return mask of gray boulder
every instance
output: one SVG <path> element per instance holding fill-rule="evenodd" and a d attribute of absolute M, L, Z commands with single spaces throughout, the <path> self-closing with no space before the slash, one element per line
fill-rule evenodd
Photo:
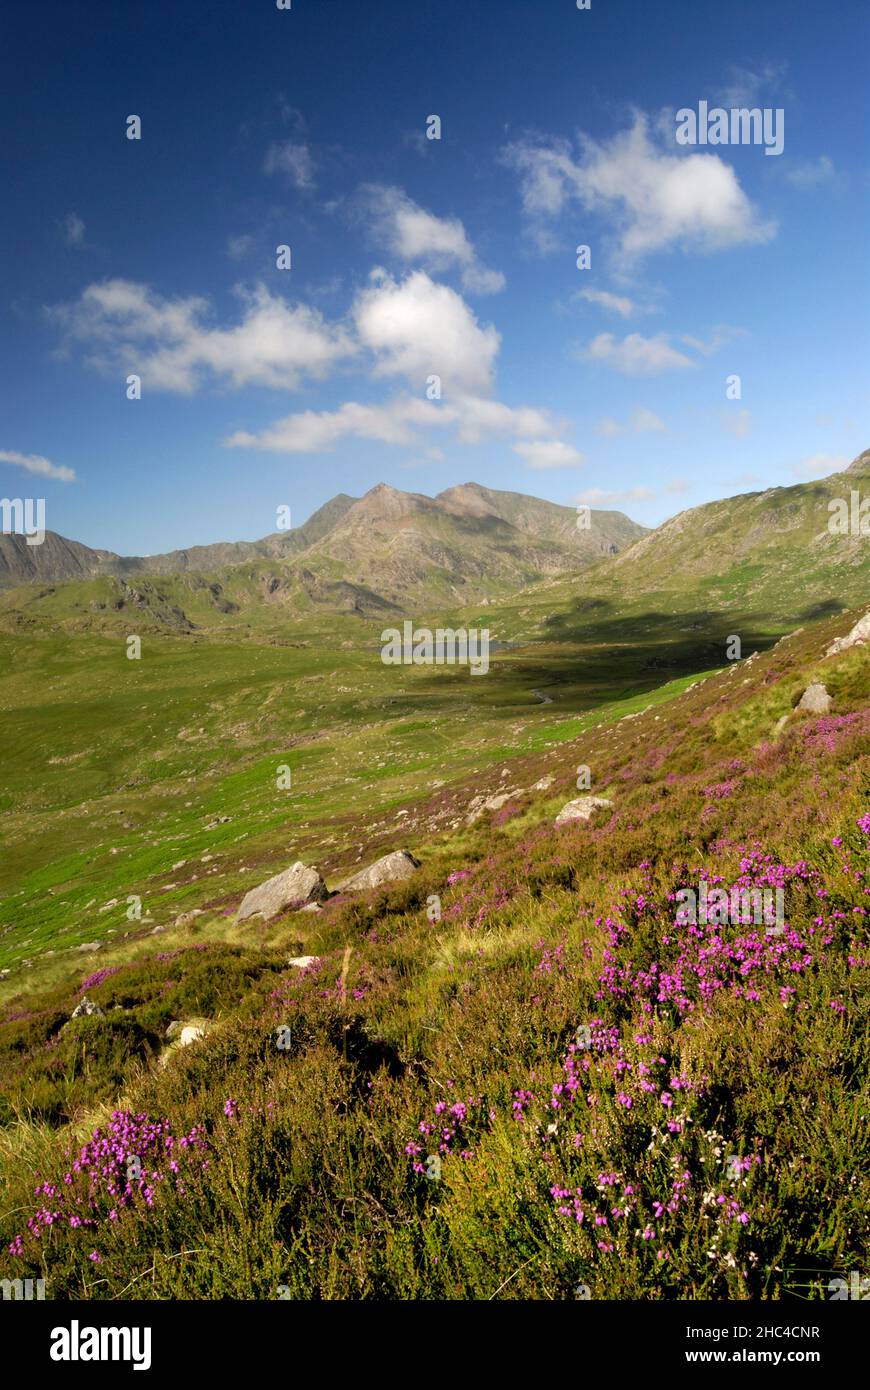
<path fill-rule="evenodd" d="M 244 920 L 257 915 L 269 920 L 291 906 L 301 907 L 311 902 L 323 900 L 328 894 L 324 879 L 316 869 L 305 865 L 300 861 L 248 892 L 242 901 L 238 913 L 238 920 Z"/>
<path fill-rule="evenodd" d="M 824 714 L 828 712 L 831 706 L 831 697 L 822 683 L 813 681 L 805 690 L 796 708 L 815 714 Z"/>
<path fill-rule="evenodd" d="M 343 891 L 359 891 L 380 886 L 385 883 L 400 881 L 410 878 L 421 863 L 409 851 L 401 850 L 386 855 L 367 868 L 354 875 L 340 886 Z"/>
<path fill-rule="evenodd" d="M 827 649 L 825 655 L 829 656 L 837 654 L 856 645 L 861 645 L 870 640 L 870 611 L 859 620 L 847 635 L 834 641 Z"/>
<path fill-rule="evenodd" d="M 596 809 L 610 807 L 614 804 L 611 800 L 601 797 L 588 795 L 577 798 L 567 803 L 560 811 L 555 820 L 556 825 L 574 821 L 588 822 Z"/>

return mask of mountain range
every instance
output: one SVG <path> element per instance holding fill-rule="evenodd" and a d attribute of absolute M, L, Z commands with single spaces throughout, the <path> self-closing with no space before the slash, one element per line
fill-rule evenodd
<path fill-rule="evenodd" d="M 58 583 L 83 579 L 214 572 L 252 561 L 300 562 L 300 572 L 375 590 L 388 604 L 416 594 L 422 585 L 455 600 L 521 586 L 545 576 L 579 569 L 620 551 L 646 533 L 646 529 L 616 511 L 594 511 L 589 529 L 578 529 L 576 510 L 517 493 L 498 491 L 470 483 L 446 490 L 433 498 L 379 484 L 359 499 L 340 493 L 315 512 L 302 526 L 251 542 L 222 542 L 145 557 L 129 557 L 90 547 L 47 530 L 42 545 L 29 545 L 22 534 L 0 535 L 0 586 L 6 588 L 29 583 Z"/>
<path fill-rule="evenodd" d="M 128 557 L 92 548 L 47 530 L 42 546 L 29 546 L 21 534 L 0 535 L 0 610 L 61 619 L 144 608 L 158 623 L 181 630 L 255 622 L 286 621 L 317 610 L 363 617 L 498 604 L 515 595 L 570 617 L 580 604 L 619 609 L 677 593 L 719 613 L 737 605 L 802 619 L 863 601 L 867 578 L 867 523 L 841 533 L 831 530 L 830 503 L 848 501 L 870 477 L 870 451 L 865 451 L 844 471 L 819 480 L 739 495 L 685 510 L 651 531 L 617 511 L 593 510 L 584 529 L 574 508 L 469 482 L 430 497 L 379 484 L 359 499 L 339 493 L 299 527 L 251 542 L 222 542 L 146 557 Z"/>

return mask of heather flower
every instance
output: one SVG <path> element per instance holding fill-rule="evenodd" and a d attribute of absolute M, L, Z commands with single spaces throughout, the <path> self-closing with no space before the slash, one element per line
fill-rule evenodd
<path fill-rule="evenodd" d="M 151 1207 L 157 1188 L 172 1182 L 177 1192 L 180 1186 L 178 1178 L 164 1169 L 164 1159 L 177 1148 L 185 1153 L 189 1161 L 209 1147 L 200 1126 L 195 1126 L 187 1136 L 175 1137 L 168 1120 L 153 1120 L 146 1114 L 115 1110 L 107 1127 L 95 1129 L 88 1141 L 81 1146 L 63 1180 L 63 1187 L 47 1181 L 37 1184 L 34 1195 L 51 1204 L 38 1207 L 26 1222 L 29 1242 L 38 1242 L 58 1224 L 63 1222 L 70 1229 L 95 1230 L 104 1222 L 117 1223 L 122 1211 L 140 1204 Z M 25 1253 L 24 1237 L 19 1233 L 9 1247 L 10 1253 L 21 1256 Z M 140 1166 L 140 1177 L 130 1178 L 130 1164 L 136 1158 Z"/>
<path fill-rule="evenodd" d="M 86 978 L 81 984 L 78 990 L 78 994 L 83 995 L 120 971 L 121 966 L 112 966 L 98 970 Z"/>

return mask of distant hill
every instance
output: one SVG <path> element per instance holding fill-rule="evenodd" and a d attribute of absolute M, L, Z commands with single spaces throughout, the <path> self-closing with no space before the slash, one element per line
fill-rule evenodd
<path fill-rule="evenodd" d="M 132 611 L 163 629 L 285 636 L 290 630 L 345 616 L 351 619 L 485 611 L 505 640 L 576 640 L 622 647 L 649 641 L 655 633 L 674 658 L 674 621 L 679 613 L 687 645 L 707 639 L 712 653 L 721 647 L 719 626 L 741 616 L 747 641 L 867 601 L 869 541 L 858 529 L 841 535 L 829 529 L 831 501 L 870 496 L 870 451 L 863 452 L 847 469 L 820 480 L 740 495 L 683 511 L 651 532 L 615 511 L 592 511 L 590 529 L 578 530 L 574 509 L 469 482 L 430 497 L 379 484 L 359 499 L 340 493 L 300 527 L 252 542 L 219 543 L 148 557 L 123 557 L 48 533 L 42 546 L 29 547 L 22 536 L 0 536 L 0 620 L 5 628 L 36 621 L 94 627 L 124 623 Z"/>
<path fill-rule="evenodd" d="M 856 527 L 841 534 L 830 529 L 832 500 L 849 506 L 853 499 L 870 499 L 870 451 L 864 451 L 847 469 L 819 480 L 735 496 L 683 511 L 614 556 L 578 574 L 543 580 L 496 604 L 487 619 L 514 640 L 596 641 L 611 652 L 660 645 L 662 669 L 682 669 L 704 645 L 709 665 L 724 649 L 725 634 L 740 633 L 747 644 L 760 645 L 776 632 L 865 603 L 870 595 L 870 538 Z M 674 664 L 681 643 L 685 660 Z"/>
<path fill-rule="evenodd" d="M 857 531 L 841 534 L 829 530 L 829 504 L 834 498 L 847 502 L 862 479 L 870 483 L 870 451 L 865 451 L 844 471 L 816 481 L 744 494 L 684 511 L 638 541 L 628 552 L 615 558 L 613 569 L 621 584 L 670 587 L 690 579 L 694 582 L 744 577 L 741 587 L 744 597 L 773 583 L 782 591 L 811 584 L 816 573 L 856 570 L 868 579 L 868 535 Z"/>
<path fill-rule="evenodd" d="M 549 575 L 576 570 L 623 549 L 644 534 L 646 529 L 617 512 L 595 512 L 590 530 L 577 530 L 575 510 L 519 494 L 495 491 L 470 483 L 431 498 L 380 484 L 358 499 L 340 493 L 315 512 L 303 526 L 250 542 L 222 542 L 145 557 L 125 557 L 106 550 L 96 550 L 48 531 L 42 545 L 30 546 L 22 535 L 0 535 L 0 587 L 8 588 L 31 583 L 56 584 L 74 580 L 155 575 L 209 574 L 258 561 L 305 562 L 294 577 L 318 588 L 329 584 L 350 585 L 375 594 L 388 604 L 425 594 L 473 601 Z"/>

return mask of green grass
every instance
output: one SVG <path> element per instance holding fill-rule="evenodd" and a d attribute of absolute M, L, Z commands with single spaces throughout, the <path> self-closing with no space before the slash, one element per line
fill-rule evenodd
<path fill-rule="evenodd" d="M 193 655 L 214 661 L 231 703 L 233 669 L 266 722 L 243 750 L 228 733 L 239 709 L 213 709 L 207 743 L 134 789 L 104 785 L 78 843 L 65 843 L 57 904 L 98 888 L 101 902 L 134 877 L 129 866 L 171 883 L 167 866 L 217 843 L 221 872 L 179 884 L 158 906 L 239 892 L 294 857 L 303 840 L 302 816 L 338 857 L 407 841 L 424 866 L 408 883 L 364 898 L 332 900 L 321 914 L 239 924 L 219 908 L 152 941 L 146 936 L 108 943 L 98 956 L 37 958 L 2 984 L 4 1249 L 34 1209 L 34 1176 L 63 1183 L 65 1146 L 105 1124 L 113 1106 L 165 1121 L 176 1137 L 200 1126 L 205 1149 L 181 1159 L 181 1190 L 158 1182 L 153 1207 L 138 1199 L 111 1221 L 115 1197 L 98 1195 L 95 1229 L 63 1225 L 2 1260 L 4 1275 L 43 1275 L 51 1298 L 783 1298 L 791 1266 L 828 1272 L 866 1268 L 867 663 L 865 648 L 824 661 L 824 648 L 849 618 L 815 624 L 752 662 L 630 690 L 620 654 L 585 687 L 583 663 L 569 649 L 499 657 L 495 679 L 463 714 L 469 687 L 455 690 L 400 672 L 405 704 L 361 728 L 357 696 L 342 696 L 336 686 L 370 682 L 370 698 L 388 699 L 371 669 L 353 654 L 334 684 L 320 739 L 296 745 L 305 807 L 286 809 L 265 786 L 281 648 L 234 668 L 227 648 L 202 644 Z M 648 995 L 642 982 L 653 968 L 668 973 L 690 940 L 674 928 L 671 893 L 706 870 L 733 882 L 742 858 L 756 845 L 777 864 L 807 866 L 788 881 L 787 914 L 794 941 L 750 981 L 724 963 L 725 985 L 705 1006 L 686 974 L 693 1009 Z M 139 735 L 148 717 L 166 745 L 204 696 L 183 639 L 169 639 L 139 722 L 121 676 L 118 692 Z M 546 793 L 517 792 L 502 811 L 435 831 L 417 805 L 407 831 L 386 812 L 429 796 L 428 805 L 461 808 L 475 791 L 530 785 L 546 771 L 556 780 Z M 599 1018 L 619 1038 L 624 1067 L 608 1049 L 595 1050 L 577 1104 L 548 1104 L 578 1026 Z M 442 1099 L 469 1106 L 435 1182 L 415 1172 L 407 1150 Z M 22 867 L 50 888 L 56 860 L 43 848 L 27 849 L 52 814 L 51 799 L 12 817 Z M 575 791 L 575 767 L 592 769 L 592 790 L 615 803 L 589 825 L 552 829 L 553 814 Z M 88 673 L 78 637 L 60 660 L 81 654 L 70 707 L 87 733 L 89 700 L 111 700 L 109 653 Z M 821 677 L 835 699 L 832 733 L 810 716 L 790 715 L 800 691 Z M 160 1066 L 169 1020 L 204 1015 L 213 1031 Z M 135 795 L 146 797 L 140 821 L 99 848 L 85 843 L 115 810 L 134 820 Z M 87 988 L 104 1016 L 64 1026 L 87 975 L 115 971 Z M 600 982 L 606 948 L 634 984 L 622 994 Z M 559 1214 L 552 1186 L 578 1193 L 585 1220 Z M 286 968 L 287 954 L 315 953 L 323 962 L 313 973 Z M 673 1211 L 654 1217 L 684 1169 L 691 1175 Z M 725 1220 L 715 1194 L 734 1197 L 748 1222 Z M 96 939 L 110 915 L 69 914 Z M 547 667 L 556 705 L 530 704 Z M 640 1068 L 661 1056 L 653 1092 L 642 1091 Z M 337 668 L 307 648 L 305 676 Z M 110 719 L 105 736 L 123 764 L 125 740 Z M 218 807 L 233 819 L 208 834 L 201 828 Z M 744 1177 L 727 1175 L 728 1154 L 747 1158 Z M 528 1093 L 522 1122 L 512 1116 L 516 1093 Z M 615 705 L 597 703 L 606 687 L 623 698 Z M 618 945 L 609 938 L 606 918 L 621 924 Z M 427 917 L 433 894 L 441 900 L 440 920 Z M 290 1046 L 276 1046 L 279 1026 L 289 1027 Z"/>
<path fill-rule="evenodd" d="M 146 634 L 141 660 L 127 660 L 123 634 L 49 632 L 0 636 L 0 712 L 15 735 L 6 752 L 0 801 L 4 809 L 3 854 L 0 863 L 0 967 L 16 966 L 48 949 L 60 950 L 131 929 L 126 899 L 138 895 L 150 925 L 167 924 L 183 909 L 243 891 L 244 870 L 283 854 L 329 864 L 358 849 L 358 820 L 383 826 L 403 806 L 411 806 L 442 784 L 454 784 L 510 758 L 576 737 L 599 717 L 612 719 L 680 693 L 690 677 L 662 683 L 662 672 L 619 654 L 567 644 L 497 652 L 487 678 L 471 678 L 466 670 L 385 667 L 379 660 L 379 628 L 367 628 L 355 647 L 337 647 L 323 634 L 305 647 Z M 283 765 L 291 768 L 291 790 L 278 789 L 276 776 Z M 532 691 L 550 692 L 552 703 L 544 706 Z M 100 912 L 114 897 L 117 907 Z"/>

